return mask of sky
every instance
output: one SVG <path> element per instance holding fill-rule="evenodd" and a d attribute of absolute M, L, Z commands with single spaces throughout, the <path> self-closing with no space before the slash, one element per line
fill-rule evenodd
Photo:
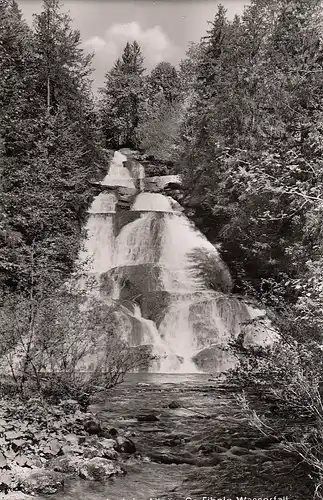
<path fill-rule="evenodd" d="M 93 63 L 94 73 L 92 77 L 94 91 L 102 86 L 105 74 L 112 66 L 121 53 L 126 42 L 136 40 L 141 47 L 145 60 L 145 66 L 148 71 L 161 61 L 169 61 L 176 66 L 184 55 L 190 41 L 197 42 L 205 34 L 208 27 L 207 22 L 213 19 L 220 2 L 226 7 L 229 18 L 242 13 L 244 5 L 248 0 L 185 0 L 93 0 L 89 1 L 81 0 L 63 0 L 62 10 L 70 13 L 75 28 L 80 30 L 85 51 L 95 52 Z M 41 11 L 42 0 L 17 0 L 27 22 L 32 23 L 32 14 Z"/>

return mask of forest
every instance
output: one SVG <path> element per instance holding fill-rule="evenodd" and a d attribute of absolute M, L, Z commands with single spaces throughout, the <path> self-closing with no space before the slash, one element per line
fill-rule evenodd
<path fill-rule="evenodd" d="M 288 419 L 300 419 L 308 425 L 298 441 L 285 445 L 313 467 L 317 498 L 322 498 L 323 469 L 322 460 L 323 405 L 321 397 L 323 368 L 321 347 L 323 320 L 322 248 L 323 196 L 323 28 L 322 3 L 318 0 L 252 0 L 241 15 L 229 20 L 224 7 L 220 5 L 202 40 L 191 44 L 177 68 L 165 60 L 147 73 L 141 49 L 136 40 L 129 41 L 111 69 L 107 68 L 104 85 L 96 96 L 92 90 L 93 56 L 84 52 L 80 33 L 72 27 L 72 19 L 60 6 L 59 0 L 44 0 L 42 11 L 35 16 L 32 27 L 27 24 L 15 0 L 0 0 L 0 352 L 5 358 L 18 391 L 34 390 L 62 391 L 71 377 L 76 358 L 92 346 L 81 344 L 74 352 L 85 321 L 92 340 L 98 335 L 98 315 L 109 323 L 110 341 L 115 345 L 111 312 L 98 303 L 81 318 L 75 313 L 83 299 L 80 294 L 70 294 L 63 284 L 81 272 L 75 265 L 81 248 L 88 209 L 95 194 L 94 181 L 103 180 L 112 151 L 123 147 L 132 148 L 157 162 L 151 174 L 181 174 L 183 178 L 183 205 L 187 214 L 220 252 L 232 274 L 235 294 L 256 300 L 265 309 L 282 336 L 280 343 L 271 349 L 245 350 L 239 338 L 233 345 L 241 357 L 241 365 L 228 377 L 244 394 L 242 403 L 251 420 L 265 432 L 265 423 L 255 417 L 247 394 L 256 394 L 268 403 L 268 407 Z M 113 372 L 114 357 L 104 369 L 97 370 L 92 376 L 113 385 L 120 374 Z M 10 356 L 10 348 L 20 342 L 23 350 L 23 366 L 17 371 Z M 40 373 L 49 359 L 56 378 L 44 385 Z M 74 336 L 67 353 L 64 332 L 71 320 Z M 132 363 L 123 347 L 122 355 L 128 370 Z M 0 384 L 3 393 L 10 391 L 4 379 Z M 57 378 L 64 368 L 67 375 L 64 380 Z M 74 388 L 78 395 L 77 378 L 73 373 Z M 93 379 L 80 392 L 87 393 Z"/>

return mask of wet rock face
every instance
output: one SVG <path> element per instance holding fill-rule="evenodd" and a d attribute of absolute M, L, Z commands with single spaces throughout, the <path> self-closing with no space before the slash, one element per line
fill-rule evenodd
<path fill-rule="evenodd" d="M 171 191 L 175 190 L 179 190 L 181 186 L 181 181 L 180 176 L 174 175 L 160 175 L 162 176 L 146 177 L 144 183 L 146 190 L 152 192 L 163 192 L 166 190 Z"/>
<path fill-rule="evenodd" d="M 132 222 L 133 222 L 140 217 L 140 212 L 137 212 L 129 210 L 123 210 L 121 209 L 116 212 L 113 219 L 115 232 L 116 235 L 120 234 L 121 231 L 123 227 Z"/>
<path fill-rule="evenodd" d="M 151 264 L 141 264 L 134 266 L 120 266 L 119 268 L 111 270 L 101 276 L 101 284 L 102 290 L 106 293 L 113 289 L 113 284 L 116 280 L 122 283 L 122 288 L 120 292 L 120 298 L 122 302 L 127 301 L 131 301 L 135 298 L 140 307 L 143 317 L 153 321 L 159 325 L 170 302 L 171 298 L 170 293 L 161 289 L 161 280 L 162 270 L 160 266 Z"/>
<path fill-rule="evenodd" d="M 206 372 L 213 373 L 218 373 L 223 372 L 231 368 L 236 365 L 238 361 L 235 355 L 227 349 L 220 346 L 211 346 L 201 350 L 201 351 L 194 356 L 193 360 L 198 368 Z"/>
<path fill-rule="evenodd" d="M 132 188 L 120 186 L 117 190 L 117 196 L 118 200 L 116 206 L 117 209 L 130 209 L 138 192 L 138 188 Z"/>

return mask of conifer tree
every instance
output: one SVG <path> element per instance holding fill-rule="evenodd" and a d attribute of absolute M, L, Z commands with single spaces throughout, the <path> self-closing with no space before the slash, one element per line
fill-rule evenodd
<path fill-rule="evenodd" d="M 147 79 L 147 92 L 150 103 L 150 105 L 155 105 L 159 107 L 160 103 L 162 100 L 166 103 L 171 105 L 176 103 L 179 100 L 181 87 L 179 77 L 176 68 L 168 62 L 165 61 L 158 64 L 151 72 Z"/>
<path fill-rule="evenodd" d="M 136 146 L 136 129 L 139 123 L 141 108 L 144 98 L 144 75 L 143 58 L 139 44 L 135 41 L 132 43 L 127 43 L 120 58 L 115 63 L 112 69 L 106 74 L 105 87 L 101 91 L 101 95 L 100 112 L 107 146 L 111 148 L 117 148 L 123 145 L 132 146 Z"/>

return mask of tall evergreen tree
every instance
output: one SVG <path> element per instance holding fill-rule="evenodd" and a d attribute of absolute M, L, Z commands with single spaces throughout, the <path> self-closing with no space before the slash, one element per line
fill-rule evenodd
<path fill-rule="evenodd" d="M 101 91 L 101 100 L 100 109 L 104 132 L 106 140 L 106 145 L 111 148 L 120 147 L 121 145 L 136 146 L 136 131 L 139 121 L 141 108 L 144 98 L 144 75 L 143 58 L 139 44 L 135 41 L 132 43 L 127 43 L 120 58 L 116 62 L 113 67 L 106 75 L 105 82 L 105 86 Z"/>
<path fill-rule="evenodd" d="M 33 84 L 36 66 L 33 50 L 33 41 L 32 32 L 24 21 L 16 3 L 9 0 L 0 4 L 0 137 L 1 142 L 0 163 L 0 173 L 1 177 L 0 188 L 1 229 L 0 238 L 0 264 L 2 280 L 9 282 L 17 282 L 18 266 L 16 260 L 18 249 L 23 239 L 20 223 L 22 216 L 18 191 L 22 192 L 26 181 L 26 166 L 30 152 L 34 146 L 34 132 L 39 106 L 39 100 Z"/>
<path fill-rule="evenodd" d="M 179 77 L 176 68 L 168 62 L 165 61 L 158 64 L 151 72 L 147 79 L 147 91 L 150 103 L 150 105 L 154 105 L 156 103 L 159 108 L 161 100 L 170 105 L 174 104 L 179 100 L 181 88 Z"/>

